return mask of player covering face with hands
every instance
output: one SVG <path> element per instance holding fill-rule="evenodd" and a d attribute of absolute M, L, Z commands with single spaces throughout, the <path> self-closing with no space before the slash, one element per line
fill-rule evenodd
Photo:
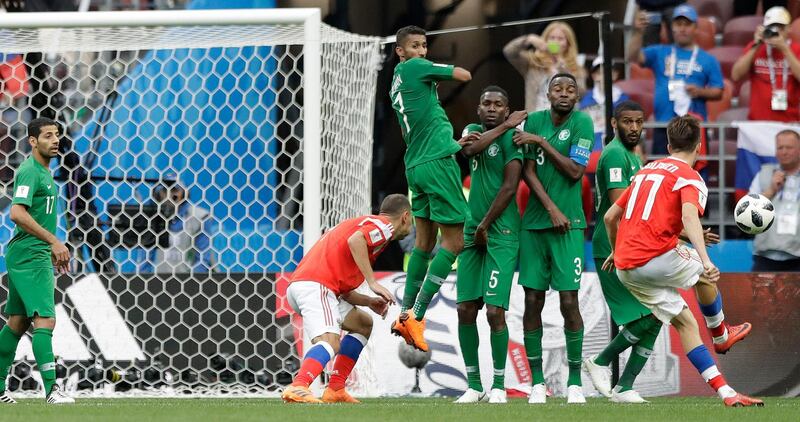
<path fill-rule="evenodd" d="M 744 338 L 750 330 L 750 323 L 729 327 L 724 321 L 721 296 L 716 285 L 721 273 L 709 258 L 705 247 L 704 232 L 699 220 L 705 209 L 708 191 L 701 177 L 691 168 L 700 152 L 700 122 L 689 116 L 673 118 L 667 128 L 670 157 L 650 163 L 636 174 L 631 184 L 605 214 L 604 221 L 612 250 L 602 269 L 609 272 L 615 266 L 617 275 L 624 286 L 663 323 L 671 323 L 679 333 L 687 357 L 727 406 L 761 406 L 764 402 L 737 393 L 728 385 L 702 341 L 697 323 L 678 290 L 695 286 L 701 310 L 714 340 L 716 353 L 725 353 L 736 342 Z M 679 244 L 679 237 L 683 231 L 694 249 Z"/>
<path fill-rule="evenodd" d="M 302 316 L 305 330 L 313 345 L 307 351 L 294 381 L 282 394 L 282 399 L 287 403 L 358 402 L 345 391 L 345 383 L 372 331 L 372 316 L 355 306 L 365 306 L 384 318 L 390 304 L 394 302 L 391 293 L 376 281 L 372 268 L 374 261 L 392 240 L 402 239 L 409 234 L 411 227 L 410 204 L 404 195 L 394 194 L 385 197 L 378 215 L 369 215 L 346 220 L 324 234 L 304 257 L 290 278 L 287 296 L 290 306 Z M 334 370 L 321 401 L 315 397 L 308 387 L 335 355 Z M 365 295 L 355 291 L 364 281 L 376 296 Z M 342 330 L 347 331 L 347 335 L 341 336 Z"/>

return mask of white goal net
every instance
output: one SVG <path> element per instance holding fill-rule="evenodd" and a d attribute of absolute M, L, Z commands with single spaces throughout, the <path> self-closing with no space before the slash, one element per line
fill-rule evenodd
<path fill-rule="evenodd" d="M 299 325 L 293 324 L 284 297 L 286 276 L 302 258 L 303 248 L 340 220 L 369 212 L 374 95 L 380 55 L 378 39 L 339 31 L 319 22 L 319 11 L 309 9 L 258 10 L 6 14 L 0 24 L 2 94 L 0 98 L 0 175 L 5 186 L 1 207 L 8 209 L 14 170 L 30 152 L 25 126 L 33 117 L 52 117 L 63 124 L 60 158 L 52 165 L 60 191 L 59 237 L 67 238 L 75 256 L 74 272 L 57 278 L 54 349 L 59 361 L 59 378 L 69 390 L 93 392 L 239 393 L 273 391 L 290 382 L 298 363 Z M 12 391 L 34 391 L 40 387 L 28 337 L 22 339 L 7 387 Z M 0 233 L 3 250 L 13 232 L 13 224 L 4 218 Z M 0 289 L 0 303 L 6 303 L 6 282 Z M 353 379 L 371 380 L 368 370 Z"/>

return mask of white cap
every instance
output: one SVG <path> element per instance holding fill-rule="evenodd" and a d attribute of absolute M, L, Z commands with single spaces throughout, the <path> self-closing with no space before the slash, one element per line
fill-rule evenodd
<path fill-rule="evenodd" d="M 783 7 L 779 6 L 774 6 L 765 12 L 763 25 L 766 27 L 775 24 L 790 25 L 791 21 L 791 16 L 787 9 Z"/>
<path fill-rule="evenodd" d="M 603 64 L 604 62 L 602 55 L 598 55 L 592 62 L 591 69 L 593 69 Z"/>

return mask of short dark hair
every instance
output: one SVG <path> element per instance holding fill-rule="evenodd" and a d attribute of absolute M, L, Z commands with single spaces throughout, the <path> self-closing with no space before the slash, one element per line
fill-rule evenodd
<path fill-rule="evenodd" d="M 776 140 L 778 136 L 786 135 L 790 135 L 794 136 L 795 139 L 800 140 L 800 133 L 793 129 L 784 129 L 782 130 L 776 134 Z"/>
<path fill-rule="evenodd" d="M 391 194 L 386 196 L 382 202 L 380 208 L 380 213 L 392 216 L 397 216 L 406 211 L 410 211 L 411 207 L 409 200 L 404 194 Z"/>
<path fill-rule="evenodd" d="M 577 80 L 575 76 L 573 74 L 565 72 L 561 72 L 554 75 L 553 75 L 548 84 L 548 88 L 556 79 L 563 77 L 565 77 L 571 79 L 577 86 Z"/>
<path fill-rule="evenodd" d="M 29 137 L 38 138 L 40 134 L 43 127 L 50 126 L 56 126 L 60 132 L 61 128 L 59 124 L 54 120 L 48 118 L 40 117 L 32 120 L 28 123 L 27 128 L 27 132 Z"/>
<path fill-rule="evenodd" d="M 507 101 L 509 100 L 509 96 L 506 90 L 503 89 L 503 88 L 496 85 L 489 85 L 483 89 L 480 96 L 482 97 L 485 94 L 489 92 L 493 92 L 498 93 L 505 97 Z"/>
<path fill-rule="evenodd" d="M 404 44 L 407 38 L 411 35 L 426 35 L 426 31 L 422 28 L 414 25 L 409 25 L 398 30 L 396 34 L 396 44 L 399 46 Z"/>
<path fill-rule="evenodd" d="M 666 129 L 667 132 L 668 142 L 671 147 L 673 152 L 679 152 L 690 151 L 694 149 L 700 141 L 700 133 L 701 129 L 699 121 L 695 118 L 688 115 L 673 118 L 669 122 Z"/>
<path fill-rule="evenodd" d="M 634 101 L 630 100 L 624 100 L 617 105 L 614 110 L 613 117 L 618 120 L 619 120 L 623 112 L 628 111 L 639 111 L 644 113 L 644 110 L 640 104 Z"/>

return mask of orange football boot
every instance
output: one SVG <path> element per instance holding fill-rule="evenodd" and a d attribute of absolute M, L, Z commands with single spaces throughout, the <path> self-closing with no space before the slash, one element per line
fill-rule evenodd
<path fill-rule="evenodd" d="M 334 390 L 328 386 L 324 392 L 321 400 L 325 403 L 353 403 L 357 404 L 362 402 L 354 398 L 343 388 L 338 390 Z"/>
<path fill-rule="evenodd" d="M 281 395 L 281 397 L 285 403 L 323 403 L 323 401 L 316 398 L 313 394 L 308 387 L 298 386 L 288 386 Z"/>
<path fill-rule="evenodd" d="M 763 407 L 765 403 L 761 400 L 749 397 L 738 392 L 735 396 L 723 399 L 725 406 L 730 407 L 750 407 L 752 406 Z"/>
<path fill-rule="evenodd" d="M 715 343 L 714 347 L 716 354 L 726 354 L 734 344 L 742 340 L 750 333 L 752 326 L 749 322 L 742 323 L 744 324 L 733 326 L 727 326 L 728 334 L 728 338 L 726 342 L 722 343 Z"/>

